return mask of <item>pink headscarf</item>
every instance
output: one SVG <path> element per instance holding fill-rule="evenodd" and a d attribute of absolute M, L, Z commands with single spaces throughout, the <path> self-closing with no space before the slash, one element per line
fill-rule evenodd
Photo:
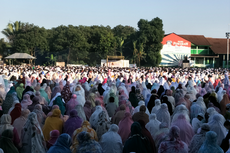
<path fill-rule="evenodd" d="M 120 121 L 118 125 L 119 127 L 118 135 L 119 134 L 121 136 L 123 144 L 126 140 L 127 140 L 131 132 L 131 126 L 133 123 L 133 119 L 132 121 L 131 114 L 128 112 L 126 112 L 125 115 L 125 117 Z"/>
<path fill-rule="evenodd" d="M 81 80 L 78 81 L 82 84 L 84 84 L 87 80 L 87 78 L 85 77 Z"/>
<path fill-rule="evenodd" d="M 102 84 L 103 86 L 106 82 L 107 84 L 107 78 L 105 78 Z"/>
<path fill-rule="evenodd" d="M 99 101 L 101 106 L 104 107 L 105 106 L 103 100 L 103 96 L 101 96 L 97 94 L 96 93 L 95 101 Z"/>
<path fill-rule="evenodd" d="M 64 86 L 62 81 L 59 82 L 59 87 L 61 88 L 61 92 L 63 90 Z"/>
<path fill-rule="evenodd" d="M 202 97 L 207 93 L 205 89 L 206 88 L 202 88 L 200 92 L 200 94 Z"/>
<path fill-rule="evenodd" d="M 123 89 L 119 90 L 120 95 L 119 96 L 120 99 L 120 96 L 124 96 L 126 99 L 130 99 L 129 98 L 125 93 Z"/>
<path fill-rule="evenodd" d="M 123 100 L 119 101 L 119 106 L 121 106 L 123 104 L 124 104 L 126 108 L 126 112 L 131 112 L 130 108 L 128 107 L 130 106 L 127 106 L 126 100 Z M 116 112 L 120 110 L 120 107 L 119 107 L 118 107 L 116 111 Z"/>
<path fill-rule="evenodd" d="M 50 143 L 51 145 L 55 145 L 54 144 L 58 138 L 60 134 L 61 133 L 57 130 L 54 130 L 50 132 L 50 140 L 47 142 Z"/>
<path fill-rule="evenodd" d="M 70 100 L 66 105 L 66 114 L 69 115 L 70 111 L 75 108 L 76 105 L 78 105 L 77 98 L 78 97 L 74 94 L 73 94 L 71 99 Z"/>
<path fill-rule="evenodd" d="M 28 106 L 32 104 L 32 102 L 30 98 L 30 95 L 28 94 L 24 94 L 23 99 L 21 102 L 22 109 L 27 109 Z"/>
<path fill-rule="evenodd" d="M 173 122 L 172 121 L 172 126 L 177 126 L 180 130 L 180 139 L 186 143 L 188 145 L 190 145 L 190 142 L 194 135 L 194 131 L 190 123 L 188 122 L 183 114 L 179 115 L 177 120 Z"/>

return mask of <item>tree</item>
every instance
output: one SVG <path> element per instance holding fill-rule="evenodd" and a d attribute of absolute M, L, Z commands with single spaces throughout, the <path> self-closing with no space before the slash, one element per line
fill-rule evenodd
<path fill-rule="evenodd" d="M 6 28 L 2 30 L 2 34 L 4 34 L 9 41 L 10 43 L 12 41 L 19 30 L 20 29 L 22 28 L 23 24 L 22 22 L 18 21 L 17 21 L 13 23 L 8 23 L 7 28 Z"/>
<path fill-rule="evenodd" d="M 124 40 L 128 38 L 127 37 L 134 33 L 135 33 L 136 30 L 134 30 L 136 29 L 130 26 L 126 26 L 118 25 L 112 29 L 112 31 L 115 37 L 118 37 L 124 39 Z"/>
<path fill-rule="evenodd" d="M 133 44 L 133 49 L 134 47 L 133 54 L 133 59 L 134 57 L 133 62 L 138 64 L 139 67 L 141 64 L 141 60 L 145 60 L 146 54 L 144 51 L 143 43 L 139 44 L 139 49 L 137 49 L 137 41 L 134 41 Z"/>
<path fill-rule="evenodd" d="M 86 40 L 83 35 L 83 34 L 78 28 L 71 25 L 67 26 L 69 27 L 64 26 L 60 26 L 51 30 L 53 30 L 52 49 L 57 52 L 63 51 L 65 50 L 67 54 L 67 60 L 66 58 L 67 63 L 78 63 L 79 61 L 86 60 L 88 56 L 88 50 L 89 46 Z"/>
<path fill-rule="evenodd" d="M 35 56 L 35 51 L 43 52 L 44 51 L 49 49 L 48 44 L 46 37 L 47 37 L 46 29 L 42 27 L 43 28 L 37 27 L 39 26 L 30 25 L 30 28 L 26 29 L 20 29 L 15 36 L 12 46 L 16 53 L 17 52 L 24 52 L 28 53 L 33 56 Z"/>
<path fill-rule="evenodd" d="M 146 65 L 157 66 L 161 62 L 161 58 L 160 51 L 162 49 L 162 45 L 161 43 L 163 39 L 164 35 L 162 19 L 158 18 L 159 17 L 155 18 L 150 21 L 145 20 L 141 19 L 138 23 L 139 30 L 137 33 L 140 43 L 143 43 L 144 47 L 144 51 L 145 50 L 147 55 L 146 60 L 146 62 L 142 61 L 142 63 Z"/>
<path fill-rule="evenodd" d="M 120 52 L 120 55 L 124 55 L 126 56 L 130 55 L 131 52 L 132 54 L 132 50 L 130 50 L 130 46 L 134 45 L 132 44 L 132 40 L 130 40 L 130 36 L 136 32 L 136 29 L 130 26 L 126 26 L 118 25 L 112 29 L 112 31 L 116 39 L 116 46 L 115 46 L 117 50 L 117 52 Z"/>
<path fill-rule="evenodd" d="M 13 42 L 16 36 L 20 31 L 24 31 L 24 32 L 28 30 L 34 26 L 33 24 L 25 23 L 24 23 L 20 21 L 16 21 L 13 23 L 8 23 L 7 28 L 6 28 L 2 30 L 2 34 L 4 34 L 10 43 L 14 43 Z"/>
<path fill-rule="evenodd" d="M 10 46 L 6 41 L 5 43 L 4 38 L 1 38 L 0 41 L 0 55 L 3 55 L 5 52 L 8 46 L 9 48 Z M 5 55 L 7 55 L 6 53 Z"/>
<path fill-rule="evenodd" d="M 141 60 L 145 60 L 146 54 L 144 51 L 143 43 L 142 42 L 139 46 L 139 51 L 138 49 L 137 55 L 139 67 L 141 66 Z"/>
<path fill-rule="evenodd" d="M 136 45 L 137 41 L 134 41 L 133 44 L 133 49 L 134 47 L 133 54 L 133 63 L 137 63 L 137 55 L 138 51 L 136 47 Z"/>
<path fill-rule="evenodd" d="M 121 37 L 117 37 L 118 47 L 118 52 L 120 52 L 121 57 L 123 55 L 122 48 L 123 50 L 124 39 Z"/>

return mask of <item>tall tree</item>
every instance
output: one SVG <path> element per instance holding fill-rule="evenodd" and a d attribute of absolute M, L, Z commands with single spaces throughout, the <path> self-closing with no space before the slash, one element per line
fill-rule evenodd
<path fill-rule="evenodd" d="M 162 45 L 161 43 L 163 39 L 164 36 L 163 25 L 162 21 L 159 17 L 155 18 L 150 21 L 145 20 L 141 19 L 138 23 L 139 30 L 137 33 L 139 41 L 145 46 L 144 49 L 145 50 L 147 54 L 146 61 L 141 61 L 146 65 L 157 66 L 161 62 L 161 58 L 160 51 L 162 49 Z"/>
<path fill-rule="evenodd" d="M 144 49 L 143 43 L 138 44 L 138 48 L 140 49 L 137 49 L 137 40 L 133 42 L 133 49 L 134 47 L 133 54 L 133 62 L 138 64 L 138 66 L 141 66 L 141 60 L 145 60 L 146 56 L 146 52 L 145 54 Z"/>
<path fill-rule="evenodd" d="M 8 23 L 7 28 L 6 28 L 2 30 L 2 34 L 4 34 L 9 41 L 10 42 L 12 41 L 19 30 L 20 29 L 21 29 L 24 24 L 22 22 L 18 21 L 17 21 L 13 23 Z"/>
<path fill-rule="evenodd" d="M 112 31 L 116 39 L 116 48 L 117 52 L 121 53 L 118 55 L 125 55 L 125 56 L 130 55 L 131 52 L 132 54 L 132 50 L 130 50 L 130 46 L 132 46 L 132 40 L 130 40 L 130 36 L 133 34 L 135 34 L 136 30 L 136 29 L 130 26 L 126 26 L 118 25 L 112 29 Z"/>
<path fill-rule="evenodd" d="M 9 43 L 4 41 L 4 38 L 1 38 L 0 41 L 0 55 L 6 55 L 4 56 L 8 55 L 6 51 L 7 47 L 10 47 Z"/>
<path fill-rule="evenodd" d="M 47 51 L 48 49 L 48 43 L 46 38 L 47 36 L 46 30 L 45 28 L 41 28 L 37 26 L 30 25 L 30 28 L 26 30 L 22 29 L 19 30 L 15 36 L 13 44 L 13 46 L 12 46 L 16 53 L 17 52 L 24 52 L 28 53 L 33 56 L 35 56 L 35 51 L 40 51 L 38 52 Z"/>
<path fill-rule="evenodd" d="M 53 31 L 53 38 L 52 49 L 58 52 L 63 51 L 65 50 L 67 54 L 67 58 L 66 60 L 68 64 L 71 63 L 84 63 L 83 61 L 87 59 L 88 55 L 88 50 L 89 46 L 81 31 L 78 28 L 71 25 L 67 26 L 69 27 L 64 26 L 60 26 L 52 29 Z"/>

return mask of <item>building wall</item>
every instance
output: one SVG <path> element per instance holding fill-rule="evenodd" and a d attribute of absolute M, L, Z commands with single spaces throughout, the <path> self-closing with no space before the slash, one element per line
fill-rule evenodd
<path fill-rule="evenodd" d="M 182 61 L 184 60 L 185 56 L 190 57 L 191 55 L 191 42 L 188 41 L 177 35 L 173 33 L 164 37 L 162 42 L 163 46 L 162 50 L 160 51 L 162 58 L 162 60 L 160 64 L 162 66 L 182 66 Z"/>
<path fill-rule="evenodd" d="M 212 51 L 211 47 L 213 48 L 210 43 L 210 46 L 204 45 L 198 45 L 194 44 L 187 40 L 179 36 L 174 33 L 173 33 L 164 37 L 162 42 L 163 46 L 163 48 L 161 51 L 162 60 L 160 64 L 160 66 L 181 66 L 182 62 L 183 61 L 185 56 L 190 57 L 191 61 L 190 64 L 195 66 L 208 67 L 213 67 L 217 68 L 222 67 L 226 67 L 227 63 L 226 64 L 227 60 L 226 54 L 216 54 Z M 182 47 L 187 47 L 186 50 Z M 229 63 L 229 69 L 230 67 L 230 62 Z M 229 56 L 229 61 L 230 61 L 230 57 Z"/>

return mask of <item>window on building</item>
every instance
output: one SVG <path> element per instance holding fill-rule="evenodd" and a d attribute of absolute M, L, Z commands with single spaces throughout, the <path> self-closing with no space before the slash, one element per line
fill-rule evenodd
<path fill-rule="evenodd" d="M 196 49 L 196 46 L 191 46 L 191 49 Z"/>
<path fill-rule="evenodd" d="M 203 64 L 204 58 L 196 58 L 196 64 Z"/>

